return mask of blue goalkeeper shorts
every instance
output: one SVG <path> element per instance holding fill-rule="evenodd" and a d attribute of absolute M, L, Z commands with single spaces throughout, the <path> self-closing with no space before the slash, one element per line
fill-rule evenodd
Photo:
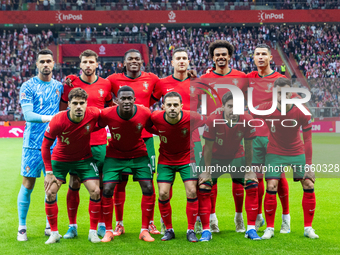
<path fill-rule="evenodd" d="M 37 178 L 41 176 L 41 172 L 42 170 L 45 177 L 45 169 L 42 157 L 41 150 L 35 149 L 25 148 L 24 147 L 22 151 L 21 168 L 21 175 L 25 177 L 30 177 Z"/>

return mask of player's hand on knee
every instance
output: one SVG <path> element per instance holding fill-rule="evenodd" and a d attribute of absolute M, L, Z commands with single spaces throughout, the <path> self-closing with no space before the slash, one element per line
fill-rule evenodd
<path fill-rule="evenodd" d="M 258 183 L 258 179 L 257 178 L 256 173 L 255 173 L 251 171 L 250 172 L 246 172 L 244 178 L 244 185 L 246 185 L 247 181 L 253 181 L 257 183 Z"/>
<path fill-rule="evenodd" d="M 46 174 L 44 182 L 45 192 L 47 193 L 51 187 L 53 183 L 58 183 L 56 177 L 52 174 Z"/>
<path fill-rule="evenodd" d="M 198 185 L 200 185 L 206 182 L 212 183 L 211 184 L 211 185 L 213 184 L 211 176 L 211 174 L 206 172 L 205 173 L 201 173 L 199 176 Z"/>

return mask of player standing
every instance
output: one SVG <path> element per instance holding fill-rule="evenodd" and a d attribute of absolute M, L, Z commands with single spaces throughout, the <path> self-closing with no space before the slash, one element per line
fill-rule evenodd
<path fill-rule="evenodd" d="M 139 182 L 143 193 L 141 205 L 142 209 L 142 228 L 139 238 L 148 242 L 152 242 L 155 240 L 150 235 L 148 227 L 153 215 L 154 201 L 154 191 L 152 183 L 152 169 L 145 144 L 142 135 L 143 129 L 153 126 L 150 119 L 151 114 L 150 110 L 143 106 L 135 105 L 135 95 L 133 89 L 128 86 L 123 86 L 117 91 L 118 106 L 107 108 L 102 111 L 98 125 L 102 127 L 108 126 L 112 137 L 107 148 L 103 171 L 103 180 L 104 184 L 103 195 L 103 212 L 105 220 L 106 232 L 102 242 L 108 242 L 114 239 L 112 226 L 113 204 L 112 198 L 114 189 L 117 183 L 121 182 L 122 178 L 122 172 L 126 169 L 132 171 L 134 180 Z"/>
<path fill-rule="evenodd" d="M 118 98 L 118 91 L 121 87 L 126 85 L 132 88 L 136 96 L 136 104 L 140 104 L 149 108 L 151 95 L 154 88 L 159 79 L 155 74 L 141 71 L 143 61 L 141 53 L 138 50 L 132 49 L 126 52 L 124 56 L 124 65 L 123 72 L 118 74 L 113 74 L 106 78 L 111 82 L 112 91 Z M 116 227 L 114 233 L 115 236 L 121 235 L 125 232 L 123 222 L 124 205 L 126 197 L 126 193 L 125 191 L 128 180 L 128 175 L 133 174 L 129 169 L 124 170 L 121 182 L 117 184 L 114 193 L 114 199 L 116 219 Z M 142 137 L 145 143 L 150 161 L 152 165 L 153 173 L 155 170 L 155 153 L 153 135 L 143 129 L 142 133 Z M 152 217 L 149 226 L 150 233 L 155 234 L 160 234 L 153 222 L 153 215 Z M 155 192 L 153 192 L 153 199 L 155 205 Z M 154 207 L 151 214 L 154 215 Z"/>
<path fill-rule="evenodd" d="M 30 204 L 30 199 L 34 186 L 36 178 L 41 176 L 41 170 L 45 171 L 40 149 L 44 133 L 50 120 L 59 110 L 60 97 L 63 91 L 63 85 L 52 78 L 52 71 L 54 66 L 53 55 L 52 51 L 48 50 L 41 50 L 38 54 L 36 64 L 39 74 L 22 84 L 20 91 L 20 101 L 26 122 L 26 128 L 25 126 L 21 165 L 21 173 L 23 180 L 18 196 L 17 205 L 18 205 L 19 227 L 17 237 L 17 241 L 27 241 L 26 222 L 27 215 Z M 46 227 L 45 234 L 49 234 L 50 230 L 48 223 L 46 223 Z"/>
<path fill-rule="evenodd" d="M 90 242 L 97 243 L 101 241 L 96 232 L 100 213 L 101 203 L 99 183 L 99 173 L 95 162 L 92 157 L 90 142 L 91 133 L 94 129 L 98 120 L 101 111 L 95 107 L 91 107 L 87 108 L 87 94 L 82 88 L 75 88 L 69 94 L 69 106 L 70 110 L 61 112 L 52 119 L 45 133 L 42 148 L 42 156 L 46 168 L 45 187 L 46 196 L 45 209 L 47 217 L 51 227 L 51 234 L 49 238 L 45 243 L 48 244 L 55 243 L 60 241 L 60 236 L 58 232 L 57 220 L 58 216 L 58 206 L 56 200 L 56 195 L 62 184 L 66 182 L 66 177 L 70 170 L 75 171 L 89 192 L 90 196 L 89 208 L 90 220 L 90 229 L 88 238 Z M 58 138 L 56 146 L 51 157 L 50 149 L 56 138 Z"/>
<path fill-rule="evenodd" d="M 251 172 L 244 173 L 245 166 L 251 168 L 252 156 L 253 152 L 252 147 L 252 141 L 255 137 L 255 128 L 249 126 L 247 122 L 253 118 L 249 114 L 241 115 L 233 115 L 233 95 L 229 90 L 222 98 L 222 102 L 224 110 L 221 114 L 211 114 L 206 122 L 205 130 L 203 136 L 205 139 L 205 145 L 203 149 L 203 157 L 200 165 L 207 168 L 211 166 L 229 167 L 230 166 L 238 171 L 230 171 L 233 183 L 238 183 L 242 185 L 246 191 L 246 195 L 245 206 L 247 214 L 247 230 L 245 237 L 254 240 L 260 240 L 255 228 L 255 223 L 257 215 L 258 195 L 257 179 L 255 173 Z M 207 205 L 203 204 L 201 210 L 201 202 L 199 212 L 205 212 Z M 240 143 L 244 137 L 244 148 Z M 217 182 L 217 178 L 213 178 L 213 183 Z M 217 172 L 216 177 L 220 175 Z"/>
<path fill-rule="evenodd" d="M 265 164 L 267 168 L 265 175 L 267 183 L 267 188 L 264 205 L 267 227 L 261 239 L 271 239 L 274 235 L 274 228 L 275 214 L 277 206 L 276 194 L 278 190 L 278 184 L 284 167 L 291 166 L 293 170 L 294 177 L 294 181 L 300 181 L 304 190 L 302 204 L 304 215 L 304 235 L 312 239 L 319 238 L 312 227 L 312 223 L 314 216 L 316 203 L 315 200 L 314 186 L 315 178 L 314 172 L 309 171 L 312 163 L 312 131 L 311 116 L 305 114 L 293 104 L 282 105 L 282 99 L 285 95 L 281 94 L 282 88 L 290 88 L 291 84 L 290 80 L 283 78 L 278 78 L 274 83 L 274 87 L 277 88 L 277 98 L 278 102 L 276 110 L 271 114 L 264 116 L 253 115 L 257 118 L 272 119 L 276 121 L 265 121 L 270 131 Z M 266 110 L 271 108 L 273 103 L 269 102 L 260 105 L 257 110 Z M 301 141 L 300 130 L 302 125 L 304 143 Z M 286 107 L 286 115 L 281 114 L 283 107 Z M 287 93 L 286 98 L 291 98 L 292 93 Z"/>
<path fill-rule="evenodd" d="M 152 114 L 151 119 L 154 126 L 157 130 L 155 133 L 159 135 L 161 143 L 160 144 L 157 172 L 157 180 L 159 191 L 159 207 L 162 218 L 167 230 L 161 240 L 167 241 L 176 237 L 172 225 L 172 212 L 170 202 L 170 190 L 175 178 L 176 172 L 179 172 L 184 183 L 186 192 L 187 200 L 186 212 L 188 221 L 187 240 L 191 242 L 199 242 L 194 231 L 194 227 L 198 210 L 198 201 L 196 189 L 197 183 L 197 177 L 195 160 L 191 136 L 192 132 L 199 127 L 204 125 L 205 118 L 197 113 L 183 110 L 182 97 L 178 92 L 172 91 L 164 95 L 163 111 L 157 111 Z"/>
<path fill-rule="evenodd" d="M 270 67 L 270 62 L 272 59 L 271 51 L 269 46 L 265 44 L 256 45 L 253 58 L 258 70 L 250 73 L 247 76 L 249 80 L 249 87 L 253 88 L 253 106 L 256 106 L 265 102 L 272 102 L 272 94 L 273 84 L 276 79 L 280 77 L 286 77 L 281 74 L 272 70 Z M 264 165 L 268 141 L 269 132 L 268 127 L 265 125 L 256 129 L 256 134 L 257 136 L 253 142 L 254 144 L 253 148 L 254 150 L 253 165 L 260 168 Z M 279 181 L 278 188 L 278 192 L 282 207 L 282 224 L 280 233 L 290 233 L 289 197 L 289 188 L 288 183 L 283 172 Z M 264 193 L 263 173 L 258 173 L 259 189 L 259 198 L 258 200 L 259 204 L 258 208 L 259 208 L 256 224 L 257 229 L 264 225 L 264 220 L 262 214 L 262 200 Z"/>
<path fill-rule="evenodd" d="M 234 52 L 234 48 L 232 44 L 227 41 L 221 40 L 217 40 L 209 45 L 209 54 L 216 66 L 215 70 L 201 76 L 201 78 L 207 78 L 211 79 L 209 84 L 214 84 L 218 82 L 217 78 L 224 78 L 224 81 L 236 86 L 242 90 L 245 95 L 248 85 L 246 73 L 230 68 L 229 65 L 230 60 Z M 235 216 L 234 220 L 236 228 L 236 232 L 245 232 L 245 229 L 242 215 L 244 190 L 243 185 L 238 182 L 232 182 L 232 189 L 235 205 Z M 217 182 L 214 182 L 211 191 L 211 204 L 212 206 L 210 214 L 210 228 L 212 232 L 219 232 L 218 223 L 215 211 L 217 194 Z M 217 99 L 217 95 L 213 95 L 215 100 L 208 98 L 207 103 L 207 115 L 211 114 L 217 108 L 222 106 Z M 219 95 L 223 95 L 230 90 L 226 89 L 214 87 L 214 89 Z M 196 228 L 200 228 L 198 223 Z M 210 92 L 212 92 L 210 88 Z"/>
<path fill-rule="evenodd" d="M 152 94 L 150 104 L 151 105 L 158 101 L 168 93 L 174 91 L 180 94 L 182 98 L 183 104 L 183 110 L 191 110 L 196 111 L 198 103 L 198 90 L 193 91 L 194 87 L 190 85 L 190 78 L 193 75 L 188 71 L 189 63 L 188 54 L 184 48 L 178 48 L 173 51 L 172 55 L 172 59 L 171 63 L 174 68 L 174 73 L 165 78 L 159 80 L 156 85 Z M 195 162 L 198 164 L 200 160 L 202 151 L 202 147 L 199 134 L 198 129 L 193 131 L 192 138 L 194 145 Z M 164 234 L 166 229 L 161 217 L 161 233 Z M 171 200 L 172 194 L 172 188 L 171 186 L 169 200 Z"/>
<path fill-rule="evenodd" d="M 81 76 L 73 79 L 72 83 L 75 88 L 79 87 L 85 90 L 88 94 L 87 105 L 96 107 L 99 109 L 104 109 L 105 105 L 112 106 L 112 101 L 111 86 L 110 82 L 96 75 L 96 70 L 98 67 L 98 56 L 93 50 L 86 50 L 80 54 L 80 67 L 82 71 Z M 79 203 L 79 191 L 81 183 L 80 180 L 75 171 L 71 169 L 70 172 L 70 176 L 69 187 L 67 195 L 67 207 L 69 222 L 69 228 L 67 232 L 64 236 L 65 239 L 77 237 L 77 214 Z M 95 162 L 98 168 L 100 175 L 102 175 L 102 170 L 105 157 L 107 140 L 107 134 L 105 129 L 101 129 L 91 134 L 91 151 Z M 61 110 L 65 110 L 67 107 L 68 95 L 72 88 L 66 84 L 64 87 L 64 92 L 61 99 Z M 105 225 L 102 213 L 98 226 L 98 235 L 103 237 L 105 234 Z M 101 193 L 102 191 L 102 181 L 101 183 Z"/>

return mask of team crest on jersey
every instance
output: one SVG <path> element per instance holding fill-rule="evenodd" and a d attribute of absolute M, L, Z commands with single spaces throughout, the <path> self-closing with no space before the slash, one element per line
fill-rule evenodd
<path fill-rule="evenodd" d="M 195 87 L 194 86 L 190 86 L 190 90 L 191 94 L 194 94 L 195 90 Z"/>
<path fill-rule="evenodd" d="M 100 95 L 100 97 L 103 97 L 104 93 L 104 90 L 103 89 L 99 89 L 98 91 Z"/>
<path fill-rule="evenodd" d="M 181 132 L 183 136 L 186 136 L 188 132 L 188 130 L 189 129 L 185 128 L 184 129 L 183 128 Z"/>
<path fill-rule="evenodd" d="M 238 139 L 241 139 L 243 135 L 243 132 L 239 131 L 238 131 L 236 135 Z"/>
<path fill-rule="evenodd" d="M 204 126 L 204 130 L 205 132 L 209 132 L 209 126 L 205 124 Z"/>
<path fill-rule="evenodd" d="M 28 166 L 27 165 L 25 169 L 27 173 L 30 171 L 30 167 Z"/>
<path fill-rule="evenodd" d="M 146 82 L 145 83 L 144 81 L 143 86 L 145 90 L 143 91 L 148 91 L 149 84 Z"/>
<path fill-rule="evenodd" d="M 142 128 L 143 130 L 143 125 L 140 123 L 138 123 L 136 127 L 137 127 L 137 131 L 140 132 L 141 132 Z"/>
<path fill-rule="evenodd" d="M 84 127 L 86 131 L 85 134 L 91 133 L 90 132 L 91 124 L 86 124 Z"/>
<path fill-rule="evenodd" d="M 239 82 L 237 79 L 236 80 L 235 78 L 232 82 L 235 84 L 236 87 Z"/>
<path fill-rule="evenodd" d="M 47 133 L 48 131 L 48 134 L 50 130 L 50 126 L 48 126 L 46 130 Z"/>
<path fill-rule="evenodd" d="M 273 84 L 272 83 L 268 83 L 270 84 L 267 84 L 267 88 L 266 92 L 271 93 L 272 91 Z"/>
<path fill-rule="evenodd" d="M 21 99 L 26 99 L 26 95 L 23 91 L 21 94 Z"/>
<path fill-rule="evenodd" d="M 56 90 L 56 93 L 59 98 L 60 96 L 60 92 L 57 88 Z"/>

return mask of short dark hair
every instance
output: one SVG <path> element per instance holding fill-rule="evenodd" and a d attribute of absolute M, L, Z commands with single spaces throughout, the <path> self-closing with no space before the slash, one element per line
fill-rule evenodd
<path fill-rule="evenodd" d="M 172 54 L 172 58 L 175 54 L 175 53 L 182 52 L 188 53 L 187 52 L 184 48 L 176 48 L 173 52 Z"/>
<path fill-rule="evenodd" d="M 85 101 L 87 100 L 88 96 L 87 92 L 83 89 L 78 87 L 73 89 L 69 92 L 68 97 L 69 102 L 72 101 L 73 98 L 80 98 L 85 99 Z"/>
<path fill-rule="evenodd" d="M 180 99 L 180 103 L 182 103 L 182 99 L 181 95 L 177 92 L 173 91 L 169 92 L 164 96 L 164 103 L 166 99 L 166 98 L 171 97 L 178 97 Z"/>
<path fill-rule="evenodd" d="M 225 102 L 229 102 L 228 101 L 233 99 L 233 95 L 231 91 L 228 91 L 228 92 L 224 94 L 222 98 L 222 102 L 223 106 L 227 103 Z"/>
<path fill-rule="evenodd" d="M 117 96 L 118 98 L 120 93 L 125 91 L 129 91 L 133 93 L 133 95 L 135 95 L 134 90 L 130 87 L 126 85 L 124 86 L 123 86 L 119 89 L 117 93 Z"/>
<path fill-rule="evenodd" d="M 53 52 L 51 50 L 47 49 L 42 49 L 44 50 L 40 50 L 37 55 L 37 58 L 39 58 L 39 55 L 51 55 L 53 59 Z"/>
<path fill-rule="evenodd" d="M 124 55 L 124 62 L 126 60 L 126 56 L 130 53 L 134 52 L 140 54 L 140 55 L 142 59 L 142 55 L 141 52 L 136 49 L 131 49 L 127 51 L 126 51 Z M 122 73 L 126 73 L 126 66 L 124 66 L 122 70 Z"/>
<path fill-rule="evenodd" d="M 278 87 L 284 87 L 285 85 L 289 85 L 290 87 L 292 86 L 291 81 L 287 78 L 281 77 L 277 79 L 276 79 L 274 83 L 274 87 L 280 86 Z"/>
<path fill-rule="evenodd" d="M 209 55 L 212 59 L 214 55 L 214 50 L 217 48 L 227 48 L 229 56 L 232 56 L 234 52 L 234 48 L 232 44 L 229 42 L 225 40 L 217 40 L 214 42 L 210 43 L 208 50 L 209 50 Z"/>
<path fill-rule="evenodd" d="M 93 51 L 88 49 L 88 50 L 83 51 L 80 55 L 79 57 L 80 59 L 81 60 L 83 56 L 86 57 L 90 57 L 94 56 L 97 62 L 98 58 L 98 56 L 96 52 Z"/>
<path fill-rule="evenodd" d="M 257 48 L 264 48 L 268 49 L 268 51 L 271 55 L 271 49 L 269 45 L 265 44 L 259 44 L 255 47 L 255 51 Z"/>

